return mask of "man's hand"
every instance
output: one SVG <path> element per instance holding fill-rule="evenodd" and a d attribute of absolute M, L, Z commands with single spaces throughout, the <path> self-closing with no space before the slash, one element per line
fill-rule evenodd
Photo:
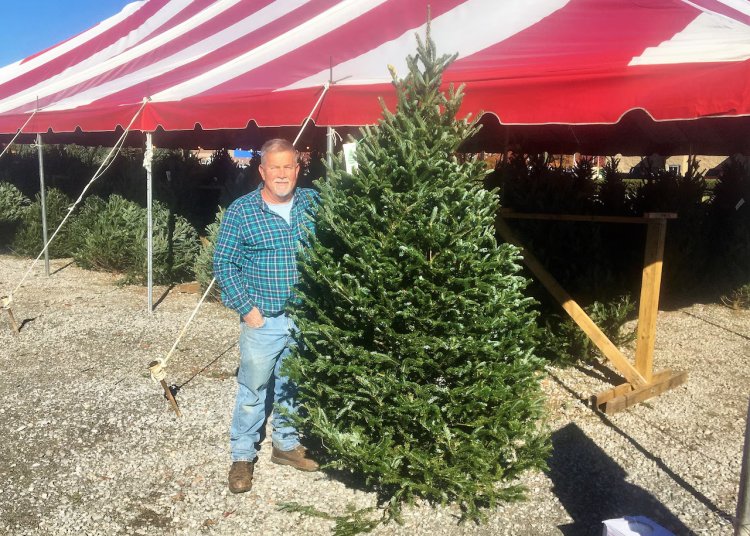
<path fill-rule="evenodd" d="M 265 324 L 265 320 L 260 311 L 257 307 L 253 307 L 253 309 L 243 317 L 243 321 L 251 328 L 260 328 Z"/>

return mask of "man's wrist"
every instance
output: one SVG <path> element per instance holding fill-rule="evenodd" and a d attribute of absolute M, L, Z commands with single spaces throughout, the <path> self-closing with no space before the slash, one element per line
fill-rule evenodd
<path fill-rule="evenodd" d="M 241 318 L 243 318 L 257 308 L 257 306 L 252 304 L 247 304 L 242 308 L 237 311 L 240 313 Z"/>

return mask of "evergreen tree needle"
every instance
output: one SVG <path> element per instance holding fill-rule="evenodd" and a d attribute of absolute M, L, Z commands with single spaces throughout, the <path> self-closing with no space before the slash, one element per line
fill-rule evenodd
<path fill-rule="evenodd" d="M 516 479 L 524 470 L 544 468 L 549 444 L 541 423 L 543 410 L 540 382 L 544 361 L 535 355 L 536 319 L 532 300 L 523 294 L 528 283 L 520 274 L 518 249 L 495 241 L 494 219 L 499 207 L 496 193 L 481 188 L 486 169 L 481 162 L 457 157 L 454 151 L 477 130 L 476 123 L 457 119 L 464 88 L 440 91 L 444 71 L 457 56 L 439 56 L 429 33 L 407 60 L 408 71 L 403 79 L 391 68 L 398 101 L 394 113 L 383 107 L 383 117 L 377 126 L 362 128 L 355 156 L 359 168 L 346 173 L 342 157 L 335 160 L 326 180 L 319 183 L 322 203 L 316 217 L 317 235 L 311 238 L 310 253 L 300 259 L 300 299 L 292 313 L 304 339 L 291 358 L 287 369 L 299 388 L 303 428 L 320 439 L 331 465 L 359 474 L 378 494 L 385 520 L 399 520 L 402 507 L 420 499 L 437 504 L 457 504 L 465 519 L 480 521 L 497 502 L 522 498 Z M 364 513 L 336 519 L 337 534 L 353 534 L 373 521 Z"/>

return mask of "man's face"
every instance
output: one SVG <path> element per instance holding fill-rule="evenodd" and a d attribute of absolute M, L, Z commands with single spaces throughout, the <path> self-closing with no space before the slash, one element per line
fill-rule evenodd
<path fill-rule="evenodd" d="M 294 152 L 288 151 L 270 152 L 265 154 L 264 162 L 259 168 L 261 176 L 265 184 L 264 191 L 264 196 L 266 200 L 272 203 L 284 203 L 291 200 L 295 189 L 299 167 L 296 161 L 296 156 Z"/>

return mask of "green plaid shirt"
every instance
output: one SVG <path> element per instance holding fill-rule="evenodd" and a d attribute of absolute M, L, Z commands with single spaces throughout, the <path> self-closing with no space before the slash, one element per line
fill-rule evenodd
<path fill-rule="evenodd" d="M 274 316 L 282 312 L 293 293 L 293 288 L 299 279 L 296 256 L 299 249 L 308 245 L 306 229 L 314 230 L 313 214 L 318 201 L 318 193 L 308 188 L 296 188 L 294 195 L 289 224 L 279 215 L 269 209 L 261 195 L 262 183 L 259 188 L 235 200 L 226 211 L 221 224 L 213 258 L 214 274 L 221 289 L 222 299 L 226 306 L 237 311 L 243 318 L 255 305 L 266 316 Z"/>

